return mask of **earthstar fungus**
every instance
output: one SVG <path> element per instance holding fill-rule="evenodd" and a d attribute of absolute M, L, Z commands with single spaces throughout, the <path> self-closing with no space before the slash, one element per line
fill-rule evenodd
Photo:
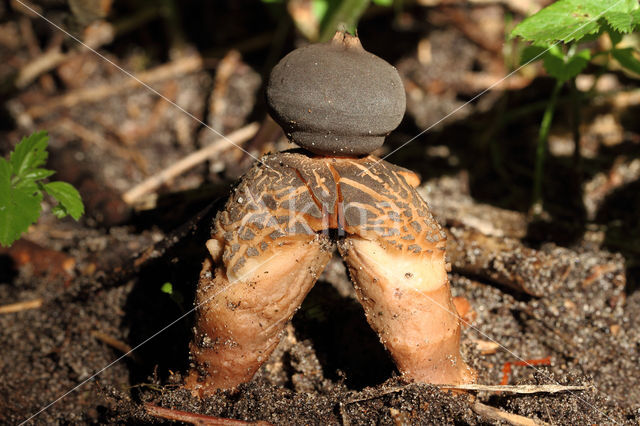
<path fill-rule="evenodd" d="M 384 142 L 384 137 L 398 125 L 404 113 L 405 97 L 400 77 L 393 66 L 364 50 L 357 38 L 339 31 L 330 43 L 308 46 L 291 52 L 274 68 L 266 91 L 269 108 L 290 139 L 306 149 L 267 155 L 244 176 L 225 206 L 216 217 L 207 247 L 212 257 L 205 259 L 195 300 L 199 308 L 191 347 L 192 367 L 185 385 L 196 395 L 205 395 L 249 381 L 275 348 L 286 323 L 291 319 L 329 260 L 335 243 L 346 263 L 365 314 L 406 380 L 453 385 L 472 382 L 476 376 L 459 355 L 460 321 L 451 297 L 445 259 L 446 235 L 414 188 L 420 183 L 418 177 L 410 171 L 381 160 L 370 154 Z"/>

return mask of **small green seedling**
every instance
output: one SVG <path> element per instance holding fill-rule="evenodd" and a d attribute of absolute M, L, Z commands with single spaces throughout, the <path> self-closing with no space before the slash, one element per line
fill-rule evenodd
<path fill-rule="evenodd" d="M 78 191 L 71 185 L 62 181 L 44 182 L 56 172 L 40 167 L 45 164 L 48 157 L 47 147 L 49 138 L 47 132 L 41 131 L 22 139 L 10 156 L 9 160 L 0 157 L 0 245 L 8 247 L 15 241 L 27 230 L 29 226 L 37 221 L 41 213 L 41 203 L 43 199 L 43 191 L 57 201 L 52 211 L 56 217 L 61 218 L 69 215 L 77 221 L 84 212 L 84 206 Z"/>
<path fill-rule="evenodd" d="M 171 282 L 165 282 L 161 287 L 161 292 L 166 294 L 179 306 L 180 310 L 184 312 L 184 297 L 180 292 L 175 290 Z"/>
<path fill-rule="evenodd" d="M 511 37 L 519 37 L 533 43 L 523 51 L 521 63 L 525 64 L 542 59 L 546 72 L 557 80 L 544 113 L 539 132 L 534 180 L 533 199 L 533 213 L 542 212 L 542 173 L 548 135 L 555 109 L 558 94 L 565 83 L 569 83 L 575 112 L 579 109 L 580 95 L 575 85 L 575 77 L 582 72 L 593 58 L 603 56 L 614 59 L 624 68 L 640 75 L 640 63 L 633 48 L 618 48 L 624 35 L 632 32 L 640 26 L 640 7 L 637 0 L 559 0 L 522 21 L 511 33 Z M 594 52 L 587 48 L 580 48 L 580 43 L 594 40 L 606 33 L 612 42 L 609 50 Z M 580 147 L 576 145 L 576 157 Z"/>

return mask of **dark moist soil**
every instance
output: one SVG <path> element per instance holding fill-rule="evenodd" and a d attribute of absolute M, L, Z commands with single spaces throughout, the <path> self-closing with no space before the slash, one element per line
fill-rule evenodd
<path fill-rule="evenodd" d="M 146 424 L 169 422 L 147 414 L 145 404 L 224 418 L 285 424 L 487 424 L 499 422 L 476 407 L 473 398 L 502 411 L 553 424 L 638 424 L 640 420 L 640 293 L 638 289 L 640 138 L 636 81 L 616 72 L 605 75 L 601 87 L 619 94 L 582 102 L 581 162 L 576 165 L 566 147 L 572 145 L 568 93 L 562 93 L 552 133 L 544 183 L 546 215 L 532 222 L 525 213 L 529 206 L 537 123 L 553 82 L 517 74 L 505 91 L 492 90 L 387 159 L 421 174 L 424 183 L 420 190 L 453 236 L 472 230 L 510 242 L 513 252 L 496 254 L 489 267 L 494 271 L 518 269 L 522 282 L 535 284 L 542 292 L 536 297 L 495 281 L 486 271 L 469 272 L 461 266 L 481 253 L 473 241 L 461 240 L 450 277 L 454 296 L 465 296 L 472 308 L 462 335 L 463 356 L 478 373 L 478 384 L 500 384 L 505 364 L 526 360 L 548 359 L 536 368 L 513 365 L 508 384 L 583 385 L 585 390 L 552 394 L 448 393 L 429 385 L 404 383 L 374 332 L 369 328 L 338 256 L 333 259 L 283 335 L 282 343 L 251 382 L 199 401 L 179 386 L 189 365 L 188 346 L 193 322 L 192 303 L 212 217 L 221 208 L 233 182 L 251 165 L 251 159 L 232 149 L 165 185 L 144 208 L 132 209 L 120 198 L 126 190 L 214 139 L 210 131 L 140 87 L 117 93 L 97 103 L 83 102 L 25 121 L 24 111 L 60 95 L 105 84 L 118 88 L 128 78 L 89 53 L 80 53 L 22 90 L 3 85 L 0 154 L 7 155 L 20 137 L 38 128 L 50 131 L 50 167 L 82 191 L 88 214 L 79 222 L 54 220 L 47 200 L 43 217 L 13 248 L 0 250 L 0 306 L 41 298 L 42 306 L 0 315 L 0 424 L 16 424 L 28 419 L 35 424 Z M 138 72 L 200 51 L 209 65 L 156 83 L 154 87 L 217 130 L 226 133 L 266 114 L 262 91 L 265 75 L 277 59 L 302 42 L 285 15 L 270 14 L 262 3 L 228 1 L 178 7 L 174 20 L 154 19 L 119 37 L 101 51 L 121 66 Z M 359 30 L 364 47 L 396 65 L 407 89 L 408 114 L 378 154 L 389 153 L 455 109 L 504 74 L 501 46 L 506 15 L 520 17 L 518 10 L 494 4 L 486 7 L 410 7 L 397 14 L 377 8 L 363 18 Z M 0 37 L 0 78 L 4 81 L 34 57 L 23 29 L 29 22 L 43 51 L 57 34 L 45 22 L 12 9 L 9 1 L 0 1 L 0 35 L 13 34 L 12 38 Z M 255 154 L 290 147 L 277 133 L 246 145 Z M 74 23 L 63 2 L 40 2 L 46 15 L 61 23 Z M 145 8 L 144 2 L 114 3 L 113 21 Z M 168 54 L 177 39 L 185 43 L 177 55 Z M 172 296 L 160 290 L 169 281 L 175 289 Z M 77 48 L 72 42 L 63 42 L 64 52 Z M 238 48 L 241 56 L 225 55 L 230 48 Z"/>

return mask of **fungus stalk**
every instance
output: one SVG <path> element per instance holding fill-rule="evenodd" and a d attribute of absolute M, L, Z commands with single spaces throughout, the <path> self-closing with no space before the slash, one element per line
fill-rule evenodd
<path fill-rule="evenodd" d="M 261 365 L 266 361 L 277 345 L 282 331 L 313 285 L 317 276 L 331 257 L 331 252 L 324 250 L 320 241 L 293 240 L 284 242 L 277 252 L 270 255 L 266 261 L 247 263 L 236 275 L 222 267 L 216 268 L 214 273 L 211 259 L 205 261 L 198 286 L 196 303 L 201 306 L 197 315 L 195 336 L 190 347 L 195 366 L 191 371 L 186 384 L 197 396 L 212 393 L 217 389 L 228 389 L 250 380 Z M 309 270 L 317 272 L 310 275 Z"/>
<path fill-rule="evenodd" d="M 438 250 L 432 254 L 405 255 L 384 249 L 378 242 L 353 237 L 348 243 L 338 246 L 347 262 L 351 275 L 356 283 L 356 294 L 365 311 L 369 323 L 378 334 L 383 344 L 391 354 L 402 375 L 410 381 L 439 384 L 472 383 L 476 375 L 464 362 L 459 352 L 460 330 L 460 318 L 452 301 L 447 274 L 445 268 L 444 251 Z"/>

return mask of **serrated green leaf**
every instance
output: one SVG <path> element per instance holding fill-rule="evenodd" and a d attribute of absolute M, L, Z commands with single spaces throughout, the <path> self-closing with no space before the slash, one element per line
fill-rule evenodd
<path fill-rule="evenodd" d="M 562 82 L 566 81 L 578 75 L 587 65 L 591 57 L 590 52 L 588 49 L 581 50 L 571 57 L 567 57 L 557 45 L 551 47 L 545 55 L 543 63 L 546 71 L 553 77 Z"/>
<path fill-rule="evenodd" d="M 35 181 L 44 179 L 56 173 L 55 171 L 41 168 L 35 168 L 37 169 L 32 169 L 28 171 L 22 176 L 22 180 L 26 180 Z"/>
<path fill-rule="evenodd" d="M 605 2 L 598 0 L 559 0 L 527 18 L 515 27 L 511 33 L 511 37 L 519 36 L 535 43 L 553 43 L 559 41 L 569 42 L 582 39 L 585 35 L 596 33 L 601 29 L 597 19 L 603 16 L 606 9 Z"/>
<path fill-rule="evenodd" d="M 590 35 L 597 35 L 602 29 L 602 25 L 606 22 L 613 28 L 622 33 L 629 33 L 640 24 L 640 8 L 637 0 L 559 0 L 521 22 L 511 33 L 511 37 L 519 36 L 535 43 L 544 43 L 582 41 Z"/>
<path fill-rule="evenodd" d="M 11 154 L 10 159 L 14 174 L 21 177 L 28 171 L 42 165 L 46 162 L 48 155 L 47 149 L 48 141 L 48 135 L 46 131 L 40 131 L 22 139 Z"/>
<path fill-rule="evenodd" d="M 77 220 L 84 213 L 84 207 L 76 189 L 69 184 L 62 182 L 55 182 L 44 184 L 38 182 L 52 175 L 56 172 L 39 167 L 46 162 L 48 155 L 47 151 L 48 137 L 47 132 L 42 131 L 23 138 L 10 155 L 9 161 L 0 156 L 0 245 L 9 246 L 39 218 L 41 211 L 41 204 L 43 197 L 42 191 L 45 190 L 59 202 L 53 209 L 53 213 L 58 217 L 63 217 L 69 214 Z"/>
<path fill-rule="evenodd" d="M 21 188 L 13 188 L 11 184 L 11 173 L 12 165 L 3 158 L 0 158 L 0 245 L 8 246 L 18 239 L 22 233 L 26 231 L 30 225 L 36 222 L 40 215 L 42 196 L 41 192 L 32 189 L 34 185 Z"/>
<path fill-rule="evenodd" d="M 566 43 L 581 40 L 590 34 L 597 34 L 601 29 L 602 18 L 618 31 L 625 33 L 632 31 L 634 26 L 639 23 L 638 0 L 559 0 L 527 18 L 514 28 L 511 33 L 511 37 L 519 36 L 535 43 L 550 43 L 561 41 Z"/>
<path fill-rule="evenodd" d="M 618 12 L 609 12 L 604 15 L 606 21 L 610 24 L 612 28 L 619 32 L 624 34 L 628 33 L 632 31 L 634 26 L 633 17 L 630 13 Z"/>
<path fill-rule="evenodd" d="M 611 52 L 613 57 L 625 68 L 637 74 L 640 74 L 640 61 L 634 56 L 632 48 L 626 48 L 622 49 L 613 49 Z"/>
<path fill-rule="evenodd" d="M 55 181 L 57 182 L 51 182 L 43 185 L 44 190 L 55 199 L 59 202 L 62 207 L 77 221 L 84 212 L 84 207 L 79 193 L 73 186 L 65 182 Z"/>

